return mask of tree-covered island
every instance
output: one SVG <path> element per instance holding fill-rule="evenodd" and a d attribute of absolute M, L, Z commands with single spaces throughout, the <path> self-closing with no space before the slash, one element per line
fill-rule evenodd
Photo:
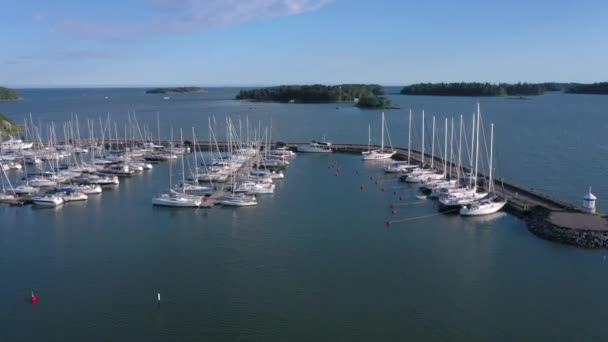
<path fill-rule="evenodd" d="M 383 97 L 384 89 L 382 86 L 374 84 L 346 84 L 329 86 L 316 84 L 317 85 L 288 85 L 241 90 L 236 97 L 237 100 L 260 102 L 306 103 L 323 103 L 354 102 L 358 107 L 365 108 L 384 108 L 390 106 L 390 100 Z"/>
<path fill-rule="evenodd" d="M 572 87 L 566 90 L 567 93 L 580 94 L 608 94 L 608 82 L 599 82 L 601 83 L 585 84 L 580 84 Z"/>
<path fill-rule="evenodd" d="M 474 82 L 468 83 L 463 82 L 459 83 L 419 83 L 403 87 L 400 93 L 406 95 L 425 95 L 448 96 L 513 96 L 542 95 L 544 92 L 544 86 L 541 84 L 525 83 L 509 84 L 505 83 L 482 83 Z"/>
<path fill-rule="evenodd" d="M 10 101 L 17 100 L 20 98 L 19 97 L 15 91 L 11 89 L 3 87 L 0 87 L 0 101 Z"/>
<path fill-rule="evenodd" d="M 206 88 L 196 87 L 174 87 L 172 88 L 159 88 L 151 89 L 146 91 L 147 94 L 176 94 L 197 93 L 204 93 L 208 91 Z"/>

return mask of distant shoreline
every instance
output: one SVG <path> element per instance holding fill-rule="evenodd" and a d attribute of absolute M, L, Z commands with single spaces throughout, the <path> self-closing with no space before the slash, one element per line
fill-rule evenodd
<path fill-rule="evenodd" d="M 205 93 L 209 92 L 207 88 L 195 87 L 174 87 L 172 88 L 159 88 L 151 89 L 146 91 L 146 94 L 180 94 L 201 93 Z"/>

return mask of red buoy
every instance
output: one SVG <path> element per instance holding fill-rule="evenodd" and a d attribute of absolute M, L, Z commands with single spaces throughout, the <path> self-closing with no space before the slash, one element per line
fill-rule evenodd
<path fill-rule="evenodd" d="M 362 184 L 360 187 L 360 190 L 364 190 L 364 186 Z"/>
<path fill-rule="evenodd" d="M 371 176 L 368 178 L 371 180 L 373 180 L 373 177 Z"/>
<path fill-rule="evenodd" d="M 395 190 L 393 194 L 396 196 L 397 194 L 397 192 Z"/>
<path fill-rule="evenodd" d="M 395 208 L 395 204 L 394 203 L 390 205 L 390 208 L 393 209 Z"/>
<path fill-rule="evenodd" d="M 403 201 L 403 197 L 401 195 L 399 198 L 400 201 Z"/>
<path fill-rule="evenodd" d="M 35 295 L 33 291 L 31 291 L 30 301 L 32 304 L 37 303 L 38 299 L 36 295 Z"/>
<path fill-rule="evenodd" d="M 390 220 L 388 221 L 386 221 L 386 225 L 387 227 L 391 225 L 392 223 Z"/>
<path fill-rule="evenodd" d="M 380 189 L 382 190 L 380 191 L 385 192 L 385 189 L 383 188 Z"/>
<path fill-rule="evenodd" d="M 396 215 L 397 213 L 396 209 L 395 211 L 394 209 L 392 212 L 393 215 Z"/>
<path fill-rule="evenodd" d="M 340 175 L 339 174 L 337 171 L 335 174 L 336 177 Z"/>

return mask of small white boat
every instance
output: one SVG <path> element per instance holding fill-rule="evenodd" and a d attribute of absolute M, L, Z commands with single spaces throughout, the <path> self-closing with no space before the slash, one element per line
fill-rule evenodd
<path fill-rule="evenodd" d="M 188 194 L 198 194 L 202 195 L 211 193 L 214 191 L 214 187 L 187 183 L 179 183 L 174 186 L 174 190 L 178 192 L 180 192 Z"/>
<path fill-rule="evenodd" d="M 12 201 L 13 200 L 19 197 L 15 194 L 9 193 L 0 193 L 0 202 Z"/>
<path fill-rule="evenodd" d="M 39 190 L 39 188 L 31 186 L 27 184 L 22 184 L 17 186 L 13 189 L 16 194 L 21 195 L 29 195 L 37 193 Z"/>
<path fill-rule="evenodd" d="M 397 153 L 394 150 L 386 152 L 384 150 L 384 133 L 385 123 L 384 112 L 382 112 L 382 122 L 381 127 L 382 125 L 381 131 L 382 129 L 381 138 L 381 148 L 378 150 L 370 150 L 362 152 L 363 160 L 382 160 L 389 159 Z M 368 133 L 369 145 L 371 148 L 371 125 Z"/>
<path fill-rule="evenodd" d="M 28 181 L 28 182 L 31 186 L 38 187 L 53 187 L 57 185 L 57 182 L 51 179 L 45 177 L 37 176 L 32 178 L 31 177 Z"/>
<path fill-rule="evenodd" d="M 22 165 L 20 163 L 14 162 L 9 162 L 5 165 L 9 168 L 6 170 L 20 170 L 22 169 Z"/>
<path fill-rule="evenodd" d="M 304 145 L 298 145 L 297 148 L 298 152 L 311 153 L 330 153 L 332 152 L 331 145 L 333 145 L 329 142 L 318 142 L 314 140 L 309 143 L 310 144 Z"/>
<path fill-rule="evenodd" d="M 275 185 L 271 183 L 258 183 L 251 181 L 241 182 L 236 184 L 234 191 L 236 193 L 244 193 L 252 195 L 274 194 Z"/>
<path fill-rule="evenodd" d="M 56 207 L 64 203 L 64 201 L 62 197 L 56 195 L 50 194 L 52 195 L 47 195 L 35 197 L 32 198 L 33 203 L 38 206 L 45 207 Z"/>
<path fill-rule="evenodd" d="M 199 207 L 201 204 L 201 198 L 196 196 L 190 196 L 177 193 L 173 192 L 167 193 L 162 193 L 155 196 L 152 200 L 152 204 L 157 206 L 172 207 Z"/>
<path fill-rule="evenodd" d="M 238 194 L 234 193 L 225 196 L 220 199 L 219 203 L 225 206 L 243 207 L 248 206 L 253 206 L 258 204 L 255 196 L 248 195 L 244 194 Z"/>
<path fill-rule="evenodd" d="M 60 195 L 64 202 L 83 201 L 87 200 L 88 196 L 85 194 L 81 192 L 71 191 L 67 191 L 69 192 L 65 192 Z"/>
<path fill-rule="evenodd" d="M 506 200 L 486 199 L 481 200 L 462 207 L 459 212 L 461 216 L 475 216 L 488 215 L 493 214 L 499 211 L 506 205 L 507 201 Z"/>
<path fill-rule="evenodd" d="M 412 165 L 410 164 L 406 161 L 397 161 L 385 166 L 384 169 L 385 173 L 404 173 L 408 171 L 418 167 L 418 165 Z"/>

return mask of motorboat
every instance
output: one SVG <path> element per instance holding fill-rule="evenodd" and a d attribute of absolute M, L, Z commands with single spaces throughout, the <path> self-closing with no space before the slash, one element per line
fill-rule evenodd
<path fill-rule="evenodd" d="M 64 203 L 64 199 L 61 197 L 55 194 L 46 194 L 48 195 L 34 197 L 33 196 L 32 201 L 35 205 L 43 207 L 56 207 Z"/>
<path fill-rule="evenodd" d="M 306 145 L 298 145 L 297 148 L 298 152 L 311 153 L 331 153 L 332 151 L 331 146 L 333 145 L 329 142 L 320 142 L 313 140 L 308 144 Z"/>

